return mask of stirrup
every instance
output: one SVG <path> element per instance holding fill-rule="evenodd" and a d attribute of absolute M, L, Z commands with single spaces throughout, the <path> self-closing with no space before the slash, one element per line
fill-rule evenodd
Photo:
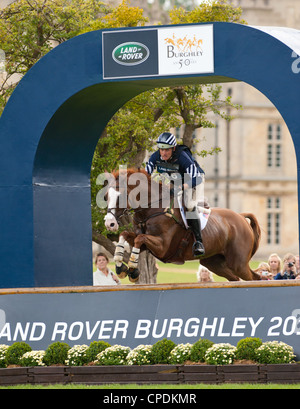
<path fill-rule="evenodd" d="M 193 254 L 195 257 L 199 257 L 204 255 L 205 254 L 205 250 L 202 242 L 198 241 L 196 241 L 193 245 Z"/>

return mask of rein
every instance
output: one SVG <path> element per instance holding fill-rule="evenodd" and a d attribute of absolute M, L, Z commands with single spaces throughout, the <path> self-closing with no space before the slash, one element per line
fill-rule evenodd
<path fill-rule="evenodd" d="M 145 217 L 141 220 L 137 220 L 136 215 L 136 213 L 142 212 L 143 210 L 147 209 L 147 207 L 143 208 L 139 208 L 135 209 L 131 207 L 128 207 L 123 210 L 122 214 L 117 217 L 116 216 L 113 211 L 118 209 L 120 209 L 116 207 L 112 208 L 108 208 L 107 213 L 107 214 L 110 213 L 116 218 L 117 222 L 123 217 L 129 214 L 133 214 L 133 219 L 134 223 L 140 226 L 143 232 L 144 230 L 145 232 L 145 227 L 148 220 L 162 215 L 166 215 L 168 217 L 172 218 L 174 221 L 185 229 L 185 227 L 181 220 L 176 217 L 174 213 L 174 197 L 173 195 L 170 205 L 163 210 L 156 212 Z M 162 202 L 162 198 L 160 197 L 159 199 L 154 202 L 151 202 L 151 206 L 154 203 L 158 203 L 158 204 Z"/>
<path fill-rule="evenodd" d="M 122 213 L 122 214 L 117 217 L 114 213 L 113 210 L 117 210 L 118 208 L 117 207 L 113 208 L 108 208 L 107 210 L 107 214 L 112 214 L 119 224 L 119 221 L 121 218 L 126 216 L 127 214 L 135 212 L 134 211 L 134 209 L 130 208 L 125 208 Z"/>
<path fill-rule="evenodd" d="M 145 225 L 148 220 L 155 217 L 162 215 L 165 215 L 169 217 L 173 218 L 176 223 L 182 225 L 182 223 L 178 220 L 174 214 L 174 210 L 173 208 L 174 202 L 174 198 L 173 198 L 171 203 L 170 206 L 161 211 L 157 212 L 146 217 L 141 221 L 133 220 L 138 224 L 140 224 Z M 144 209 L 139 209 L 135 212 L 141 211 Z"/>
<path fill-rule="evenodd" d="M 137 209 L 129 208 L 125 208 L 122 213 L 122 214 L 117 217 L 116 216 L 112 211 L 118 209 L 116 208 L 108 208 L 107 213 L 111 213 L 116 219 L 118 223 L 121 218 L 124 217 L 129 214 L 133 214 L 133 219 L 134 223 L 143 227 L 145 226 L 147 221 L 152 218 L 159 217 L 157 216 L 165 215 L 172 218 L 178 224 L 184 227 L 181 221 L 174 215 L 174 211 L 173 207 L 174 203 L 174 197 L 171 202 L 170 206 L 161 211 L 157 212 L 145 217 L 145 218 L 141 220 L 137 220 L 135 217 L 135 214 L 140 212 L 144 210 L 143 208 Z M 160 198 L 158 202 L 162 201 L 161 200 Z M 144 228 L 141 229 L 144 230 Z"/>

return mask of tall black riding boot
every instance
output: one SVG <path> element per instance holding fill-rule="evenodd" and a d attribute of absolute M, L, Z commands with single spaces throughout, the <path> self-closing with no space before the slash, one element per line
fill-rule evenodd
<path fill-rule="evenodd" d="M 202 242 L 201 229 L 200 221 L 198 217 L 196 218 L 187 219 L 189 227 L 191 228 L 193 232 L 195 237 L 195 241 L 193 245 L 193 253 L 194 257 L 199 257 L 204 255 L 205 251 L 204 246 Z"/>

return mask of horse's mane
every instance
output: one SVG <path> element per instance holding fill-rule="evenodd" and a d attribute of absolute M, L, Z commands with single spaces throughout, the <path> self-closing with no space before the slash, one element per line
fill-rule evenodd
<path fill-rule="evenodd" d="M 151 175 L 149 175 L 145 169 L 141 168 L 129 168 L 127 169 L 121 169 L 113 171 L 112 174 L 116 179 L 122 174 L 127 174 L 127 178 L 129 178 L 132 174 L 137 173 L 141 173 L 147 176 L 149 182 L 151 179 Z"/>
<path fill-rule="evenodd" d="M 156 180 L 152 178 L 152 175 L 148 174 L 148 172 L 143 168 L 124 168 L 126 169 L 121 169 L 113 171 L 112 170 L 112 174 L 116 180 L 118 179 L 120 175 L 125 174 L 127 175 L 127 181 L 131 175 L 137 173 L 144 174 L 147 178 L 148 186 L 149 192 L 153 183 L 158 183 L 160 187 L 161 191 L 169 192 L 169 187 L 164 184 L 160 179 L 156 179 Z"/>

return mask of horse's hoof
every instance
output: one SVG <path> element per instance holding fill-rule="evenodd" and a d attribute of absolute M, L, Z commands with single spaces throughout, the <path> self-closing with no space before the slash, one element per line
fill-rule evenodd
<path fill-rule="evenodd" d="M 123 262 L 121 266 L 116 266 L 116 273 L 120 279 L 124 279 L 127 276 L 128 272 L 128 268 Z"/>
<path fill-rule="evenodd" d="M 139 278 L 140 273 L 138 269 L 136 268 L 129 268 L 128 273 L 128 275 L 129 281 L 134 282 L 136 282 Z"/>

